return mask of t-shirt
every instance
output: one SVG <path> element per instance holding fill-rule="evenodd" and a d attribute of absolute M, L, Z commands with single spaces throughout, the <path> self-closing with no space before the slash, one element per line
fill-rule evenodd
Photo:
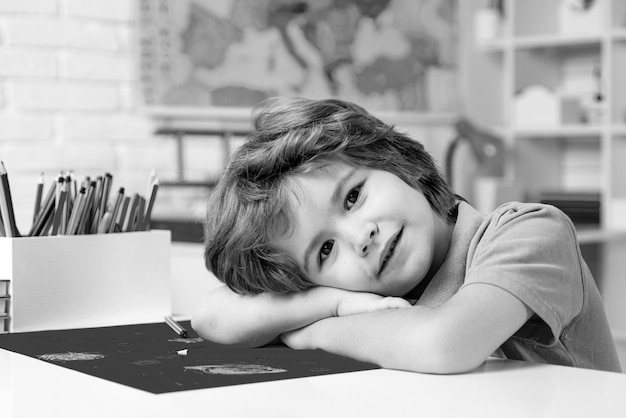
<path fill-rule="evenodd" d="M 616 351 L 600 295 L 594 280 L 582 256 L 573 224 L 565 214 L 553 206 L 540 204 L 515 202 L 504 204 L 488 215 L 481 214 L 465 202 L 460 202 L 451 244 L 446 259 L 419 299 L 418 304 L 435 307 L 446 301 L 463 286 L 469 286 L 479 283 L 496 286 L 509 292 L 526 304 L 535 313 L 499 350 L 506 358 L 611 371 L 621 371 Z"/>

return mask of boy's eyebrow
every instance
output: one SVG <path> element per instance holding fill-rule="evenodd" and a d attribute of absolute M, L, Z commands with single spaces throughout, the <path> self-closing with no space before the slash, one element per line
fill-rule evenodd
<path fill-rule="evenodd" d="M 330 199 L 331 207 L 334 207 L 341 198 L 343 189 L 345 188 L 345 186 L 354 175 L 358 169 L 352 168 L 339 179 L 336 184 Z M 315 247 L 318 240 L 318 235 L 316 235 L 309 243 L 304 253 L 304 269 L 307 274 L 310 274 L 309 267 L 309 262 L 311 255 L 311 253 Z"/>
<path fill-rule="evenodd" d="M 355 168 L 351 168 L 344 176 L 340 178 L 336 184 L 335 188 L 331 197 L 331 204 L 336 204 L 339 200 L 341 198 L 342 192 L 346 184 L 356 172 L 358 170 Z"/>

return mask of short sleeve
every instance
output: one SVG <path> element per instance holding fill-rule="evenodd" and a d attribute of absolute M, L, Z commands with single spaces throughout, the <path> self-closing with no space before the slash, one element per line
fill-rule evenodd
<path fill-rule="evenodd" d="M 502 206 L 484 222 L 470 247 L 467 272 L 464 286 L 480 283 L 489 284 L 506 290 L 518 298 L 534 312 L 539 321 L 535 317 L 517 333 L 524 338 L 529 338 L 550 346 L 557 341 L 564 327 L 581 312 L 583 301 L 583 276 L 579 249 L 572 223 L 559 209 L 549 205 L 516 203 Z"/>

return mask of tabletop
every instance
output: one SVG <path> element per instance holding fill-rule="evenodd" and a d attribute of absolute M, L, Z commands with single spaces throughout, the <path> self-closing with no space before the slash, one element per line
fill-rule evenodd
<path fill-rule="evenodd" d="M 105 380 L 9 351 L 0 348 L 0 417 L 17 418 L 44 416 L 53 417 L 179 417 L 196 415 L 218 417 L 366 417 L 413 416 L 436 417 L 590 417 L 626 417 L 626 375 L 621 374 L 498 359 L 493 358 L 472 372 L 458 375 L 431 375 L 384 369 L 380 369 L 215 388 L 159 394 L 154 394 Z"/>

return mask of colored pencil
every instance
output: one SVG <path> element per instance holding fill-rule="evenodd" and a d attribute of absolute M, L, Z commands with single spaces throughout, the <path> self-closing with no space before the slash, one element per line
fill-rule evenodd
<path fill-rule="evenodd" d="M 107 232 L 110 233 L 114 232 L 117 219 L 124 196 L 125 190 L 123 187 L 120 187 L 117 196 L 116 201 L 112 210 L 111 218 L 109 224 Z"/>
<path fill-rule="evenodd" d="M 70 218 L 66 232 L 67 235 L 75 235 L 78 225 L 78 220 L 83 209 L 86 193 L 86 188 L 81 186 L 80 190 L 76 199 Z"/>
<path fill-rule="evenodd" d="M 5 233 L 7 237 L 19 237 L 20 234 L 16 225 L 10 188 L 8 177 L 4 163 L 0 160 L 0 210 L 2 214 L 5 226 Z"/>
<path fill-rule="evenodd" d="M 164 319 L 168 326 L 178 335 L 183 338 L 187 338 L 188 334 L 186 329 L 184 328 L 170 316 L 166 316 Z"/>
<path fill-rule="evenodd" d="M 41 208 L 41 202 L 43 190 L 44 178 L 44 173 L 41 173 L 36 189 L 36 194 L 34 206 L 33 217 L 33 222 L 35 222 L 38 214 Z"/>
<path fill-rule="evenodd" d="M 149 196 L 148 206 L 144 217 L 144 221 L 142 226 L 139 230 L 146 231 L 150 229 L 150 225 L 151 215 L 159 186 L 159 178 L 154 178 Z"/>

